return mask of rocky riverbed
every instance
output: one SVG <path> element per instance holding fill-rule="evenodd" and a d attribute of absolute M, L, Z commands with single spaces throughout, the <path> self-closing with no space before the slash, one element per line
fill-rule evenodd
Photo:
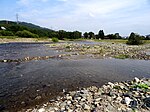
<path fill-rule="evenodd" d="M 80 57 L 85 56 L 89 58 L 108 58 L 110 57 L 123 59 L 127 58 L 134 59 L 139 59 L 150 60 L 150 56 L 146 51 L 150 49 L 150 44 L 143 45 L 139 46 L 131 45 L 130 46 L 125 44 L 107 43 L 102 43 L 98 44 L 98 42 L 95 46 L 95 44 L 89 44 L 71 43 L 59 43 L 54 44 L 49 44 L 50 48 L 60 51 L 70 52 L 70 56 L 68 53 L 66 56 L 71 58 L 76 56 L 82 58 Z"/>
<path fill-rule="evenodd" d="M 125 59 L 127 58 L 132 59 L 149 60 L 150 60 L 150 52 L 149 54 L 150 48 L 150 44 L 147 44 L 139 46 L 122 44 L 112 43 L 102 43 L 96 42 L 85 44 L 86 42 L 65 42 L 61 43 L 45 44 L 47 48 L 47 46 L 49 46 L 49 50 L 54 50 L 59 54 L 55 55 L 35 56 L 34 57 L 29 56 L 21 58 L 15 59 L 0 59 L 0 62 L 8 63 L 11 62 L 23 62 L 35 60 L 45 60 L 53 58 L 77 59 L 88 58 L 99 58 L 97 59 L 110 58 Z"/>
<path fill-rule="evenodd" d="M 23 110 L 21 111 L 32 112 L 149 112 L 150 110 L 150 79 L 144 79 L 146 78 L 141 79 L 135 78 L 135 79 L 131 81 L 119 82 L 113 83 L 109 82 L 105 85 L 104 85 L 100 88 L 93 86 L 92 86 L 88 88 L 81 88 L 77 91 L 74 91 L 68 92 L 64 90 L 63 92 L 64 96 L 62 97 L 58 97 L 54 100 L 51 100 L 41 106 L 36 106 L 38 107 L 31 109 Z"/>

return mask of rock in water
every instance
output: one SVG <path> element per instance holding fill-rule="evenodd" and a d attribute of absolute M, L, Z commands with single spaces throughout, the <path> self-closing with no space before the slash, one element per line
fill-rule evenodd
<path fill-rule="evenodd" d="M 136 76 L 134 79 L 134 81 L 138 83 L 140 80 L 140 78 L 139 80 Z"/>
<path fill-rule="evenodd" d="M 146 98 L 143 100 L 146 106 L 150 108 L 150 97 Z"/>
<path fill-rule="evenodd" d="M 133 99 L 128 98 L 130 97 L 125 97 L 125 102 L 128 106 L 132 100 Z"/>

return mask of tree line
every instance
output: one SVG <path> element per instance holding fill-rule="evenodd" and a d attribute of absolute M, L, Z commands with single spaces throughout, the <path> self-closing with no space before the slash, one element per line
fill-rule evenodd
<path fill-rule="evenodd" d="M 83 35 L 85 39 L 124 39 L 118 34 L 120 33 L 111 34 L 105 35 L 103 30 L 101 30 L 97 33 L 99 34 L 95 34 L 92 32 L 88 32 L 90 33 L 86 32 L 83 34 Z"/>
<path fill-rule="evenodd" d="M 46 28 L 41 27 L 33 24 L 24 22 L 20 22 L 19 24 L 16 24 L 16 22 L 9 21 L 7 24 L 7 21 L 0 21 L 0 36 L 16 36 L 20 37 L 35 38 L 41 38 L 45 37 L 52 38 L 54 37 L 59 39 L 62 40 L 65 38 L 68 39 L 77 39 L 81 38 L 88 39 L 125 39 L 119 35 L 119 33 L 105 35 L 104 31 L 103 30 L 99 30 L 98 34 L 94 34 L 94 32 L 86 32 L 82 34 L 80 31 L 76 31 L 70 32 L 72 31 L 66 31 L 62 30 L 56 31 Z M 145 36 L 141 36 L 137 34 L 134 33 L 136 36 L 136 38 L 139 38 L 143 40 L 150 40 L 150 35 Z M 5 29 L 2 28 L 4 27 Z M 128 37 L 129 38 L 131 35 Z M 133 33 L 131 34 L 133 35 Z"/>

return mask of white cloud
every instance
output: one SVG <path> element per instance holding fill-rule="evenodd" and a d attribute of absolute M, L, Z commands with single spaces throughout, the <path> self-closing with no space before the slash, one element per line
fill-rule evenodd
<path fill-rule="evenodd" d="M 40 2 L 38 3 L 44 2 L 48 2 L 50 0 L 18 0 L 17 4 L 18 3 L 20 5 L 22 5 L 27 6 L 32 4 L 33 5 L 35 4 L 33 3 L 37 3 Z"/>
<path fill-rule="evenodd" d="M 31 2 L 28 0 L 19 0 L 17 3 L 21 5 L 27 5 Z"/>
<path fill-rule="evenodd" d="M 67 2 L 69 0 L 59 0 L 57 1 Z"/>
<path fill-rule="evenodd" d="M 142 26 L 142 24 L 147 24 L 143 21 L 146 21 L 150 19 L 150 16 L 148 16 L 150 9 L 149 10 L 149 5 L 147 5 L 147 0 L 143 0 L 139 1 L 135 0 L 123 0 L 125 1 L 119 0 L 87 0 L 89 1 L 81 0 L 54 0 L 56 1 L 48 0 L 19 0 L 20 5 L 24 5 L 28 8 L 24 9 L 26 10 L 20 11 L 20 15 L 27 20 L 31 20 L 33 22 L 49 27 L 53 26 L 55 28 L 60 29 L 71 30 L 92 31 L 98 32 L 99 29 L 103 29 L 107 31 L 108 32 L 122 32 L 122 34 L 127 34 L 122 31 L 126 29 L 129 28 L 129 29 L 140 22 L 144 22 L 139 25 Z M 57 1 L 62 1 L 60 2 Z"/>

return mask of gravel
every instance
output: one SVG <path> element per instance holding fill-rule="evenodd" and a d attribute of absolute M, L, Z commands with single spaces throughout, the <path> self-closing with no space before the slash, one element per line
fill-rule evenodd
<path fill-rule="evenodd" d="M 92 86 L 88 88 L 81 88 L 77 91 L 65 92 L 67 91 L 65 91 L 63 96 L 56 100 L 52 100 L 40 106 L 36 106 L 36 107 L 31 109 L 23 110 L 21 111 L 30 112 L 150 112 L 150 79 L 145 79 L 147 78 L 140 79 L 136 78 L 131 81 L 118 82 L 114 83 L 109 82 L 101 87 L 100 88 L 93 86 Z"/>

